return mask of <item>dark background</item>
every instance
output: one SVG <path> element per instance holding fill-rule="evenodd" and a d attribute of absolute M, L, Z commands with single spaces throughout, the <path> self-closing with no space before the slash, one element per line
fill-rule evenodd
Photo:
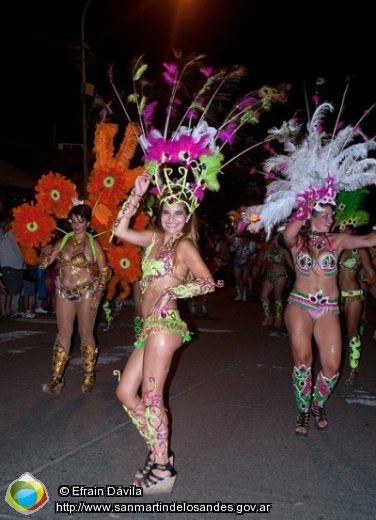
<path fill-rule="evenodd" d="M 363 110 L 376 99 L 374 67 L 374 26 L 373 16 L 362 3 L 351 5 L 351 11 L 343 4 L 319 1 L 314 3 L 237 0 L 92 0 L 87 10 L 84 27 L 88 46 L 87 81 L 93 83 L 101 96 L 107 101 L 113 97 L 106 75 L 108 63 L 115 63 L 118 70 L 125 70 L 128 63 L 135 55 L 144 54 L 149 64 L 159 73 L 163 61 L 172 60 L 172 48 L 180 48 L 186 55 L 193 52 L 206 53 L 208 62 L 216 66 L 227 66 L 243 62 L 249 70 L 249 82 L 254 88 L 266 83 L 290 82 L 294 85 L 299 106 L 303 105 L 303 82 L 312 91 L 315 79 L 319 76 L 325 77 L 330 87 L 329 101 L 341 98 L 346 77 L 354 75 L 347 102 Z M 2 107 L 0 136 L 42 146 L 51 146 L 56 142 L 73 142 L 80 139 L 80 55 L 81 17 L 86 0 L 67 0 L 63 2 L 37 0 L 33 2 L 14 2 L 2 9 L 1 33 L 0 37 L 2 58 L 1 91 Z"/>
<path fill-rule="evenodd" d="M 113 99 L 114 95 L 107 78 L 108 64 L 114 64 L 120 89 L 129 63 L 133 57 L 143 54 L 150 67 L 149 74 L 152 78 L 161 73 L 163 62 L 173 60 L 173 49 L 181 49 L 185 55 L 195 52 L 206 54 L 208 63 L 216 67 L 242 63 L 248 68 L 248 77 L 243 88 L 257 88 L 265 84 L 292 83 L 290 104 L 276 116 L 276 124 L 298 112 L 305 112 L 305 91 L 309 100 L 314 93 L 316 78 L 325 77 L 324 99 L 340 106 L 347 78 L 352 77 L 343 112 L 346 122 L 355 123 L 366 109 L 376 101 L 374 65 L 374 14 L 367 10 L 364 3 L 352 4 L 349 10 L 344 3 L 318 1 L 314 3 L 238 0 L 92 0 L 88 6 L 84 24 L 87 57 L 86 78 L 105 101 Z M 81 82 L 81 19 L 86 0 L 67 0 L 63 2 L 37 0 L 33 2 L 14 2 L 2 8 L 0 39 L 2 57 L 0 138 L 47 149 L 55 149 L 58 143 L 82 143 L 80 86 Z M 220 180 L 227 194 L 237 192 L 240 204 L 250 199 L 251 190 L 248 171 L 231 167 Z M 370 114 L 362 128 L 371 137 L 376 134 L 375 114 Z M 89 114 L 88 145 L 91 149 L 97 111 Z M 114 122 L 125 123 L 125 118 L 116 100 L 112 103 Z"/>

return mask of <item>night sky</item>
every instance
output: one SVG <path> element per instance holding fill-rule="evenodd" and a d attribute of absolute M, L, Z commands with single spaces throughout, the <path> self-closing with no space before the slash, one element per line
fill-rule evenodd
<path fill-rule="evenodd" d="M 107 101 L 113 97 L 106 75 L 107 65 L 114 62 L 117 70 L 124 72 L 132 57 L 142 54 L 156 71 L 161 71 L 161 63 L 172 59 L 172 48 L 180 48 L 186 56 L 193 52 L 206 54 L 208 63 L 217 66 L 229 66 L 239 63 L 245 64 L 249 71 L 249 83 L 255 88 L 267 83 L 291 82 L 296 92 L 302 93 L 304 81 L 309 91 L 318 76 L 324 76 L 330 86 L 329 101 L 341 98 L 347 76 L 354 76 L 348 99 L 349 104 L 361 112 L 376 100 L 374 65 L 373 15 L 363 10 L 365 3 L 351 4 L 351 10 L 346 10 L 345 4 L 318 1 L 314 3 L 240 0 L 91 0 L 85 20 L 85 38 L 89 46 L 86 80 L 94 84 L 99 94 Z M 2 101 L 0 137 L 36 146 L 51 148 L 56 142 L 77 142 L 81 139 L 80 98 L 80 46 L 81 16 L 86 0 L 66 0 L 62 2 L 36 0 L 32 2 L 13 2 L 2 8 L 2 21 L 0 35 L 2 54 L 1 96 Z M 332 4 L 342 6 L 342 10 L 332 10 Z"/>

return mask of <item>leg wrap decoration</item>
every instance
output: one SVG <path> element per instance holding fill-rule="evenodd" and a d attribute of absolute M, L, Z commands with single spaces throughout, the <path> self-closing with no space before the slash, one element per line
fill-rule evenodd
<path fill-rule="evenodd" d="M 241 300 L 241 288 L 240 286 L 236 286 L 236 296 L 235 300 Z"/>
<path fill-rule="evenodd" d="M 149 432 L 144 414 L 133 409 L 129 409 L 123 404 L 123 408 L 130 418 L 132 422 L 136 427 L 140 434 L 146 441 L 149 451 L 151 452 L 153 448 L 149 438 Z M 119 370 L 115 370 L 113 373 L 118 379 L 119 382 L 121 377 L 121 373 Z"/>
<path fill-rule="evenodd" d="M 311 368 L 303 365 L 298 368 L 296 367 L 293 368 L 293 384 L 295 400 L 297 405 L 298 411 L 304 413 L 309 412 L 310 408 L 310 404 L 312 391 L 312 375 Z"/>
<path fill-rule="evenodd" d="M 349 361 L 351 369 L 354 370 L 358 369 L 360 356 L 361 356 L 361 340 L 359 335 L 355 336 L 350 340 L 349 345 L 349 351 L 350 357 Z"/>
<path fill-rule="evenodd" d="M 168 434 L 165 422 L 165 409 L 162 395 L 152 393 L 155 391 L 155 382 L 154 378 L 150 378 L 149 381 L 154 384 L 152 389 L 144 393 L 142 397 L 145 407 L 145 417 L 148 430 L 148 441 L 155 458 L 157 457 L 161 457 L 168 452 Z"/>
<path fill-rule="evenodd" d="M 322 370 L 316 378 L 316 382 L 313 393 L 313 403 L 316 408 L 324 408 L 325 404 L 333 390 L 337 382 L 339 377 L 339 373 L 335 374 L 332 378 L 328 378 L 323 375 Z"/>
<path fill-rule="evenodd" d="M 43 385 L 43 391 L 48 393 L 59 394 L 62 392 L 65 382 L 63 376 L 67 362 L 68 362 L 69 358 L 60 342 L 59 336 L 57 336 L 55 342 L 53 349 L 53 356 L 52 375 L 51 380 Z"/>
<path fill-rule="evenodd" d="M 97 348 L 85 340 L 81 342 L 80 348 L 83 360 L 84 370 L 85 374 L 83 383 L 81 387 L 82 393 L 87 393 L 91 392 L 94 387 L 95 383 L 95 377 L 94 370 L 97 358 L 98 352 Z"/>
<path fill-rule="evenodd" d="M 263 306 L 264 315 L 267 317 L 269 317 L 270 313 L 270 304 L 268 300 L 261 298 L 262 308 Z"/>
<path fill-rule="evenodd" d="M 276 315 L 275 316 L 276 319 L 282 319 L 283 309 L 283 304 L 282 300 L 275 300 Z"/>

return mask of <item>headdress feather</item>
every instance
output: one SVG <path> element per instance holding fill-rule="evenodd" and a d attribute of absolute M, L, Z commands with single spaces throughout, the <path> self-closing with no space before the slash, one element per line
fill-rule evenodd
<path fill-rule="evenodd" d="M 138 138 L 144 154 L 145 167 L 149 173 L 159 199 L 169 203 L 176 202 L 180 194 L 190 213 L 194 211 L 202 199 L 205 190 L 219 190 L 217 176 L 225 166 L 260 143 L 247 147 L 224 164 L 225 154 L 225 147 L 233 145 L 242 128 L 250 124 L 257 124 L 262 113 L 270 109 L 272 103 L 286 102 L 289 85 L 283 85 L 278 88 L 264 87 L 256 91 L 249 93 L 234 101 L 234 90 L 248 72 L 242 64 L 216 70 L 204 65 L 204 54 L 193 54 L 184 59 L 180 51 L 175 51 L 175 62 L 164 63 L 163 77 L 168 88 L 168 93 L 158 93 L 158 101 L 152 100 L 151 81 L 145 78 L 147 67 L 142 56 L 133 60 L 131 68 L 133 91 L 127 97 L 128 104 L 125 106 L 114 84 L 112 73 L 110 77 L 111 83 L 129 121 L 131 105 L 135 106 L 141 131 Z M 167 105 L 163 105 L 163 99 L 168 99 Z"/>
<path fill-rule="evenodd" d="M 295 120 L 286 124 L 280 129 L 271 129 L 270 133 L 278 137 L 284 148 L 284 153 L 276 154 L 267 159 L 264 164 L 264 172 L 273 172 L 275 179 L 268 184 L 264 205 L 247 207 L 244 216 L 245 221 L 249 222 L 250 216 L 256 212 L 260 214 L 260 222 L 256 224 L 265 228 L 269 236 L 273 227 L 288 218 L 294 210 L 307 203 L 308 199 L 334 204 L 337 191 L 354 191 L 376 182 L 376 159 L 370 157 L 370 152 L 376 149 L 375 140 L 368 140 L 364 133 L 360 130 L 359 125 L 342 127 L 339 122 L 344 100 L 343 96 L 340 111 L 336 118 L 332 129 L 327 124 L 327 117 L 335 110 L 331 104 L 323 103 L 318 106 L 306 126 L 306 132 L 303 138 Z"/>

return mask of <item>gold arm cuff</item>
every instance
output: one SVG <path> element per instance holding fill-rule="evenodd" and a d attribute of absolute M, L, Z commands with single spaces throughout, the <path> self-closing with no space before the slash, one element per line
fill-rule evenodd
<path fill-rule="evenodd" d="M 110 280 L 111 276 L 111 271 L 110 269 L 107 265 L 106 267 L 99 269 L 98 281 L 98 285 L 97 289 L 100 291 L 104 291 L 109 280 Z"/>
<path fill-rule="evenodd" d="M 41 269 L 46 269 L 49 265 L 49 263 L 50 259 L 48 255 L 42 251 L 40 256 L 39 267 Z"/>

